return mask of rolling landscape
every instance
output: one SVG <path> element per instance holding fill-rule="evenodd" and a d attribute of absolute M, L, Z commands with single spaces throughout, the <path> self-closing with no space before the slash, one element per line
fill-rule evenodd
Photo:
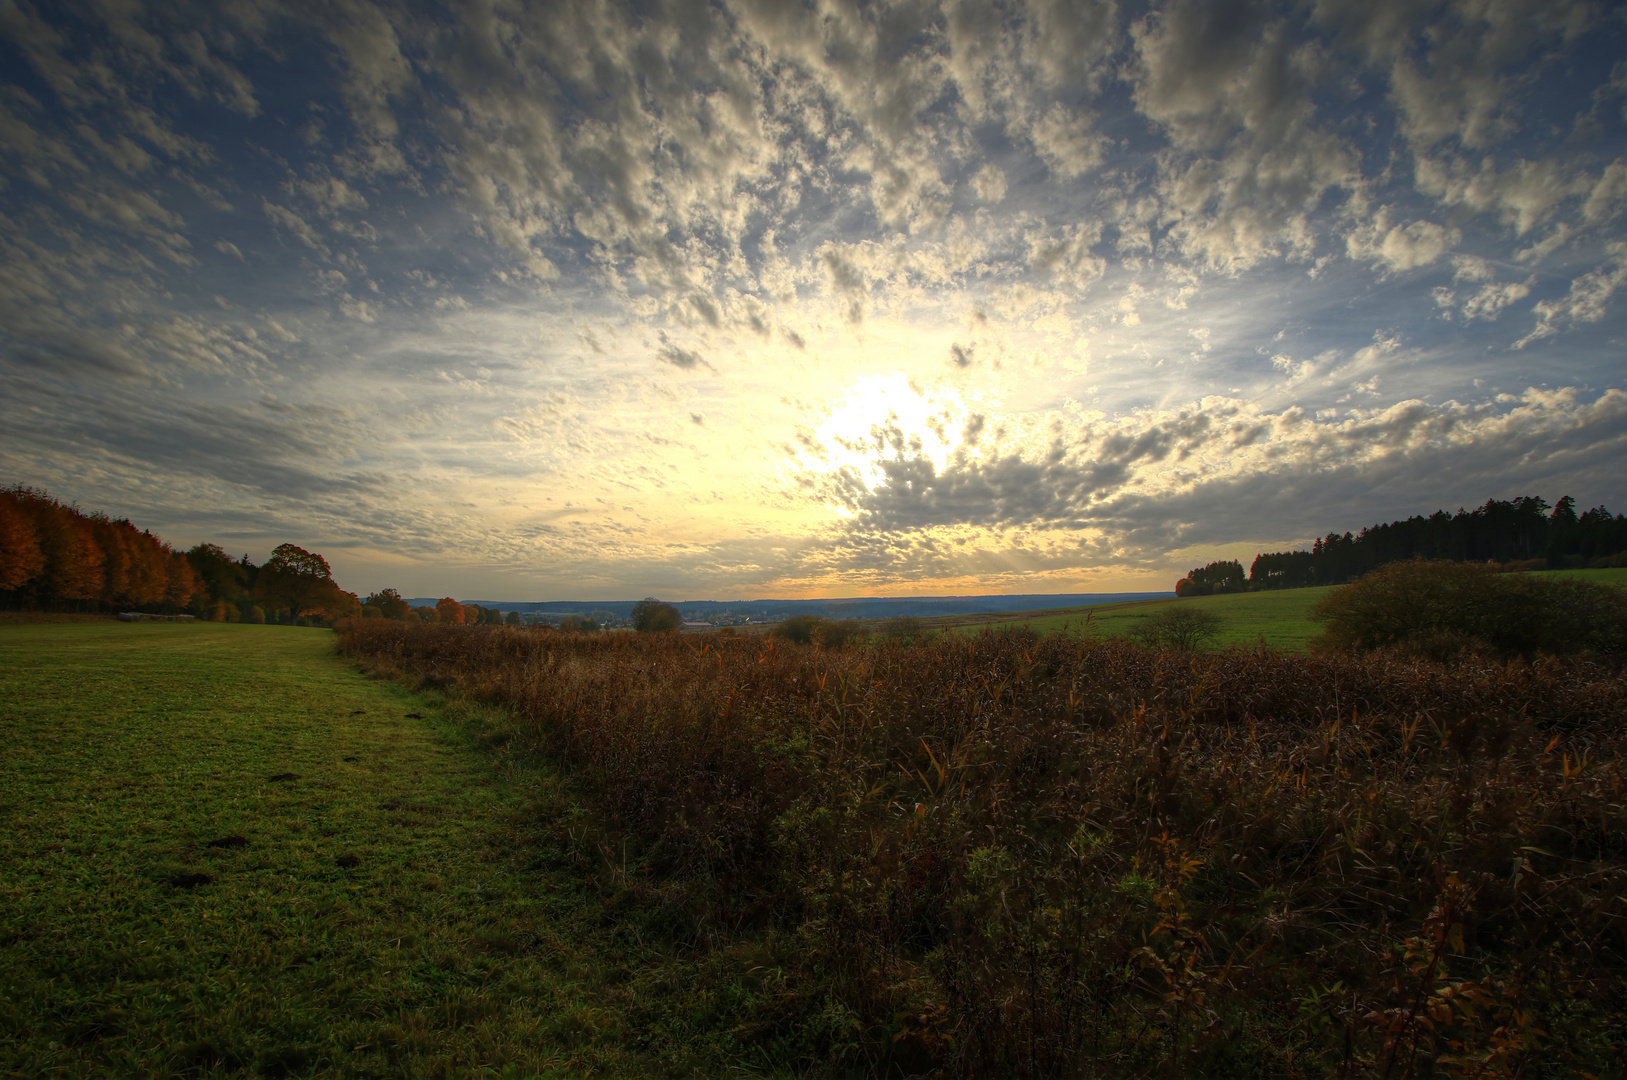
<path fill-rule="evenodd" d="M 1549 1080 L 1627 1076 L 1627 317 L 1627 16 L 1593 0 L 1400 2 L 551 0 L 180 3 L 0 3 L 0 1078 L 632 1078 Z"/>

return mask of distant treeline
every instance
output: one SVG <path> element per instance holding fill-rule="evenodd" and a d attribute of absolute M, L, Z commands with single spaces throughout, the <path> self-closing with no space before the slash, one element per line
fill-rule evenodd
<path fill-rule="evenodd" d="M 264 564 L 255 565 L 246 554 L 236 560 L 217 544 L 203 542 L 183 553 L 129 521 L 65 505 L 44 490 L 18 485 L 0 490 L 0 609 L 95 612 L 136 611 L 167 614 L 186 613 L 214 621 L 324 625 L 351 616 L 451 623 L 502 623 L 503 613 L 443 597 L 435 606 L 410 607 L 392 588 L 370 595 L 365 601 L 337 586 L 325 557 L 292 544 L 279 545 Z"/>
<path fill-rule="evenodd" d="M 1241 564 L 1235 560 L 1219 561 L 1193 570 L 1175 586 L 1178 596 L 1342 584 L 1389 563 L 1417 558 L 1466 562 L 1494 562 L 1522 569 L 1571 568 L 1627 565 L 1627 517 L 1613 514 L 1602 505 L 1578 514 L 1574 498 L 1565 496 L 1552 506 L 1539 497 L 1528 496 L 1506 501 L 1491 499 L 1477 509 L 1435 513 L 1367 527 L 1359 533 L 1329 533 L 1306 550 L 1259 554 L 1245 577 Z"/>

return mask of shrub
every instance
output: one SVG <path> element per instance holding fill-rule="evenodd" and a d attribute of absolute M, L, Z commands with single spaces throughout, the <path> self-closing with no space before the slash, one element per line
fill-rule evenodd
<path fill-rule="evenodd" d="M 927 633 L 923 622 L 918 617 L 900 616 L 883 621 L 879 629 L 879 634 L 883 639 L 904 644 L 914 644 L 924 639 Z"/>
<path fill-rule="evenodd" d="M 1410 654 L 1439 660 L 1463 650 L 1483 650 L 1503 657 L 1591 653 L 1603 659 L 1618 660 L 1627 655 L 1627 593 L 1590 582 L 1525 574 L 1501 574 L 1491 565 L 1438 561 L 1410 561 L 1390 564 L 1335 590 L 1312 607 L 1311 617 L 1327 624 L 1316 645 L 1323 650 L 1356 651 L 1391 648 Z"/>
<path fill-rule="evenodd" d="M 770 636 L 783 639 L 800 644 L 809 644 L 813 642 L 823 620 L 814 614 L 792 616 L 783 620 L 770 631 Z"/>
<path fill-rule="evenodd" d="M 1211 612 L 1178 603 L 1162 606 L 1153 614 L 1147 617 L 1134 633 L 1137 640 L 1150 648 L 1165 648 L 1183 651 L 1195 651 L 1202 648 L 1219 633 L 1223 620 Z"/>
<path fill-rule="evenodd" d="M 814 639 L 823 647 L 829 649 L 840 649 L 855 644 L 862 643 L 868 635 L 857 620 L 826 620 L 818 623 L 815 628 Z"/>

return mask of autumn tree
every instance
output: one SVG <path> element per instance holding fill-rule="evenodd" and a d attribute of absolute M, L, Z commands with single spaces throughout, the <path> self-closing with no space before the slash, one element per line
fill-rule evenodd
<path fill-rule="evenodd" d="M 462 604 L 450 597 L 445 597 L 436 602 L 435 609 L 438 622 L 451 625 L 464 625 L 466 621 L 465 611 Z"/>
<path fill-rule="evenodd" d="M 101 597 L 104 555 L 98 546 L 89 520 L 71 508 L 65 507 L 53 499 L 41 506 L 36 518 L 36 531 L 46 562 L 42 579 L 44 598 L 59 603 L 69 601 L 80 607 L 84 601 L 95 601 Z"/>
<path fill-rule="evenodd" d="M 34 516 L 23 506 L 23 488 L 0 489 L 0 591 L 15 592 L 44 572 L 45 559 L 36 535 Z"/>
<path fill-rule="evenodd" d="M 256 587 L 257 597 L 288 611 L 291 622 L 304 611 L 315 607 L 338 591 L 332 580 L 331 569 L 325 557 L 288 543 L 278 546 L 260 570 Z"/>
<path fill-rule="evenodd" d="M 414 618 L 411 608 L 395 589 L 387 588 L 371 594 L 364 600 L 364 607 L 375 609 L 381 617 L 402 621 Z"/>

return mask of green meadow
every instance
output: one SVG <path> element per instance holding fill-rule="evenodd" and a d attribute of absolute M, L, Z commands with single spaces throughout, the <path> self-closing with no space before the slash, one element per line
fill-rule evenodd
<path fill-rule="evenodd" d="M 1262 644 L 1281 651 L 1303 652 L 1323 628 L 1309 617 L 1310 608 L 1334 587 L 1319 587 L 1176 599 L 1172 598 L 1094 607 L 1087 612 L 1076 609 L 1053 615 L 1041 613 L 995 626 L 1022 625 L 1042 634 L 1062 632 L 1079 635 L 1088 632 L 1107 637 L 1132 638 L 1143 621 L 1167 604 L 1178 603 L 1214 613 L 1223 621 L 1211 648 Z M 1554 576 L 1574 577 L 1627 589 L 1627 568 L 1551 571 Z"/>
<path fill-rule="evenodd" d="M 210 624 L 128 624 L 102 621 L 0 628 L 0 972 L 0 1076 L 552 1076 L 649 1074 L 624 1018 L 628 972 L 577 866 L 539 858 L 537 819 L 564 812 L 556 781 L 498 745 L 477 745 L 478 717 L 453 715 L 393 684 L 370 681 L 337 658 L 330 630 Z"/>

